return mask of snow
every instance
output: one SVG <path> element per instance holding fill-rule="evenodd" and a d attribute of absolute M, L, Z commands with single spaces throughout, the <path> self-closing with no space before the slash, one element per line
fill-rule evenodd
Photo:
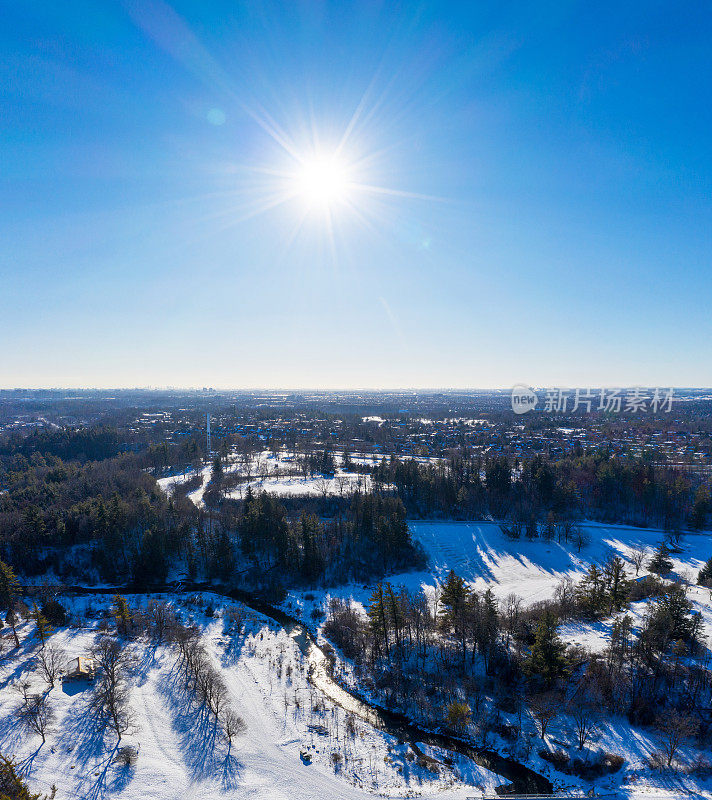
<path fill-rule="evenodd" d="M 473 795 L 473 783 L 491 791 L 502 779 L 475 765 L 440 765 L 437 774 L 419 766 L 408 745 L 356 718 L 349 734 L 346 713 L 308 684 L 303 656 L 293 639 L 283 630 L 274 630 L 263 616 L 250 612 L 242 636 L 226 632 L 221 619 L 206 618 L 201 607 L 184 600 L 180 605 L 184 616 L 200 624 L 208 651 L 226 683 L 230 697 L 248 726 L 229 751 L 225 742 L 200 721 L 197 709 L 187 704 L 176 666 L 176 652 L 166 645 L 140 641 L 126 644 L 136 656 L 131 675 L 130 703 L 136 715 L 136 728 L 121 740 L 139 750 L 137 765 L 128 768 L 115 763 L 116 741 L 113 734 L 98 732 L 87 710 L 92 687 L 88 684 L 59 684 L 49 693 L 49 702 L 58 719 L 43 746 L 39 737 L 25 730 L 13 713 L 20 700 L 12 686 L 18 682 L 29 683 L 32 691 L 42 691 L 43 685 L 31 667 L 39 645 L 30 623 L 21 625 L 22 646 L 0 668 L 0 751 L 15 758 L 32 789 L 49 793 L 53 783 L 58 786 L 57 798 L 151 798 L 155 800 L 182 798 L 252 798 L 256 800 L 312 800 L 319 797 L 357 800 L 386 791 L 390 797 L 438 797 L 446 786 L 456 787 L 447 796 L 457 800 Z M 70 656 L 87 652 L 98 635 L 97 621 L 82 619 L 83 628 L 65 628 L 56 632 L 51 640 Z M 106 608 L 111 598 L 81 598 L 70 601 L 80 617 Z M 306 749 L 312 756 L 311 764 L 305 764 L 299 754 Z M 220 608 L 220 597 L 205 595 L 206 599 Z M 336 751 L 342 757 L 337 764 L 331 758 Z M 470 785 L 460 782 L 461 772 Z"/>
<path fill-rule="evenodd" d="M 370 476 L 338 468 L 333 476 L 317 475 L 305 478 L 295 464 L 295 454 L 285 451 L 276 455 L 267 450 L 255 455 L 248 468 L 238 454 L 232 454 L 224 466 L 224 475 L 229 476 L 240 476 L 244 478 L 236 487 L 225 492 L 225 497 L 232 499 L 242 499 L 249 485 L 254 492 L 264 491 L 286 497 L 343 496 L 359 490 L 368 491 L 371 487 Z M 175 487 L 193 478 L 199 473 L 202 477 L 202 484 L 186 495 L 197 507 L 202 507 L 204 494 L 212 477 L 212 464 L 208 464 L 197 470 L 191 469 L 181 474 L 159 478 L 156 483 L 169 496 Z M 351 458 L 353 463 L 372 464 L 372 456 L 357 455 Z M 337 454 L 334 460 L 339 464 L 343 458 Z"/>
<path fill-rule="evenodd" d="M 422 589 L 430 597 L 452 568 L 478 591 L 490 588 L 500 600 L 512 592 L 529 604 L 553 597 L 558 583 L 566 576 L 578 581 L 592 563 L 601 564 L 616 554 L 625 561 L 628 575 L 635 578 L 635 566 L 630 562 L 635 549 L 644 545 L 648 551 L 646 563 L 666 534 L 660 530 L 588 523 L 582 526 L 591 540 L 578 552 L 575 545 L 540 540 L 510 540 L 495 522 L 435 522 L 413 521 L 410 525 L 413 537 L 423 545 L 429 557 L 428 571 L 392 575 L 387 578 L 394 586 L 404 586 L 411 590 Z M 626 762 L 622 770 L 598 781 L 596 787 L 599 793 L 610 792 L 610 797 L 712 797 L 709 779 L 681 774 L 652 772 L 646 760 L 661 745 L 654 730 L 631 726 L 625 718 L 606 718 L 596 739 L 589 747 L 592 755 L 599 751 L 623 755 Z M 680 552 L 671 554 L 673 566 L 672 576 L 688 582 L 687 595 L 695 610 L 703 616 L 703 633 L 709 644 L 712 639 L 712 599 L 710 590 L 694 585 L 698 570 L 712 554 L 712 536 L 706 532 L 683 534 L 679 546 Z M 573 720 L 563 713 L 550 727 L 546 745 L 535 737 L 533 719 L 527 723 L 533 739 L 533 749 L 526 763 L 533 769 L 549 777 L 558 786 L 586 790 L 590 783 L 558 772 L 537 755 L 539 748 L 558 749 L 557 741 L 570 742 L 574 740 Z M 349 599 L 355 607 L 365 610 L 374 585 L 348 584 L 328 591 L 290 592 L 287 599 L 288 609 L 310 622 L 313 612 L 327 610 L 331 596 Z M 591 623 L 575 622 L 562 626 L 561 635 L 565 641 L 599 652 L 608 645 L 614 617 Z M 634 631 L 640 627 L 647 609 L 646 601 L 633 603 L 624 613 L 631 615 Z M 679 761 L 689 767 L 701 752 L 687 746 L 680 751 Z M 347 681 L 356 681 L 351 663 L 341 657 L 338 669 Z M 572 759 L 583 755 L 574 748 L 569 750 Z M 496 749 L 504 750 L 508 745 L 502 739 Z M 645 564 L 640 570 L 640 576 L 648 574 Z"/>
<path fill-rule="evenodd" d="M 410 523 L 413 537 L 423 545 L 431 560 L 431 573 L 436 580 L 442 581 L 452 569 L 479 591 L 490 587 L 499 599 L 515 592 L 527 604 L 553 597 L 557 585 L 564 578 L 580 579 L 592 563 L 602 564 L 613 556 L 619 556 L 627 563 L 628 576 L 635 577 L 635 571 L 631 561 L 634 550 L 641 545 L 647 547 L 649 556 L 666 536 L 661 530 L 589 523 L 581 525 L 590 541 L 578 551 L 575 545 L 537 539 L 531 541 L 523 537 L 514 541 L 503 533 L 499 525 L 493 522 L 415 522 Z M 712 554 L 712 537 L 708 534 L 686 534 L 681 542 L 682 554 L 672 556 L 674 571 L 681 578 L 694 578 L 702 565 Z M 643 566 L 639 575 L 647 574 Z"/>
<path fill-rule="evenodd" d="M 334 477 L 323 477 L 303 478 L 294 476 L 257 479 L 240 485 L 237 489 L 225 493 L 226 498 L 241 499 L 244 495 L 249 485 L 254 493 L 263 491 L 285 497 L 310 496 L 338 496 L 351 494 L 357 490 L 368 491 L 371 485 L 370 476 L 338 470 Z"/>

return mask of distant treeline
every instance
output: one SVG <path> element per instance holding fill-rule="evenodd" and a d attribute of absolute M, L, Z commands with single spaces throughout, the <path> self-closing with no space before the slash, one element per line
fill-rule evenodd
<path fill-rule="evenodd" d="M 491 517 L 505 519 L 529 529 L 553 515 L 561 519 L 590 519 L 675 530 L 685 528 L 701 529 L 708 524 L 711 507 L 709 484 L 693 474 L 684 474 L 651 464 L 641 459 L 611 455 L 605 448 L 592 452 L 575 454 L 550 462 L 540 455 L 520 463 L 503 456 L 481 457 L 459 452 L 441 463 L 425 464 L 412 460 L 384 459 L 372 475 L 375 486 L 393 486 L 410 516 L 473 519 Z"/>
<path fill-rule="evenodd" d="M 6 460 L 14 456 L 20 456 L 26 459 L 31 459 L 33 455 L 55 456 L 64 460 L 95 461 L 116 456 L 120 451 L 119 435 L 116 428 L 107 426 L 97 426 L 95 427 L 70 427 L 58 428 L 54 427 L 38 428 L 27 434 L 17 433 L 0 440 L 0 459 Z"/>

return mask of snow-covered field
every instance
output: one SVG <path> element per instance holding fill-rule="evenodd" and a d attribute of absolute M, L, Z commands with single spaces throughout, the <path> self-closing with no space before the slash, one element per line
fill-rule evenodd
<path fill-rule="evenodd" d="M 232 499 L 242 499 L 249 485 L 254 492 L 264 491 L 286 497 L 346 496 L 358 490 L 367 491 L 372 487 L 370 477 L 338 466 L 335 475 L 331 477 L 318 476 L 304 477 L 297 469 L 294 455 L 286 452 L 276 456 L 267 450 L 257 454 L 248 467 L 240 458 L 232 457 L 224 467 L 224 472 L 227 477 L 239 476 L 244 479 L 234 488 L 226 491 L 225 496 Z M 203 506 L 203 496 L 212 475 L 212 465 L 207 465 L 198 470 L 203 482 L 198 488 L 188 493 L 187 497 L 197 506 Z M 158 479 L 157 484 L 169 495 L 176 486 L 196 477 L 196 470 L 189 470 L 184 473 Z M 373 464 L 377 457 L 356 455 L 352 459 L 353 463 Z M 337 466 L 342 461 L 341 456 L 334 456 Z"/>
<path fill-rule="evenodd" d="M 603 564 L 610 556 L 618 555 L 625 561 L 628 577 L 636 577 L 631 558 L 636 547 L 645 546 L 650 557 L 665 535 L 659 530 L 589 523 L 582 526 L 590 541 L 578 551 L 575 544 L 508 538 L 495 522 L 445 522 L 411 521 L 409 525 L 414 539 L 422 544 L 429 558 L 428 570 L 388 576 L 392 584 L 414 590 L 421 588 L 430 596 L 437 585 L 443 582 L 451 569 L 468 581 L 473 589 L 483 591 L 490 588 L 500 601 L 512 593 L 520 597 L 525 605 L 552 598 L 559 583 L 566 578 L 579 580 L 592 563 Z M 681 554 L 670 554 L 674 565 L 673 575 L 690 582 L 690 598 L 709 620 L 709 633 L 712 637 L 712 617 L 709 591 L 694 585 L 699 569 L 712 554 L 712 533 L 686 534 L 680 542 Z M 351 598 L 359 604 L 366 603 L 373 587 L 351 584 L 337 588 L 326 594 Z M 303 593 L 291 593 L 292 603 L 298 607 L 303 603 Z M 648 573 L 644 565 L 640 570 L 640 577 Z M 317 603 L 328 602 L 319 594 Z"/>
<path fill-rule="evenodd" d="M 91 683 L 60 683 L 49 691 L 49 703 L 57 718 L 45 741 L 25 729 L 15 714 L 22 697 L 15 687 L 28 683 L 30 693 L 47 690 L 32 664 L 40 645 L 29 622 L 20 627 L 22 646 L 0 668 L 0 751 L 16 759 L 32 790 L 49 793 L 53 784 L 57 787 L 56 798 L 142 798 L 251 798 L 261 800 L 361 799 L 377 793 L 391 797 L 439 797 L 448 788 L 447 797 L 459 800 L 472 795 L 476 787 L 492 790 L 502 779 L 462 758 L 449 767 L 441 763 L 436 773 L 421 765 L 409 745 L 375 729 L 329 702 L 308 682 L 303 658 L 294 640 L 251 611 L 242 634 L 228 633 L 220 616 L 220 599 L 206 594 L 205 602 L 215 605 L 215 615 L 207 618 L 202 607 L 186 601 L 179 604 L 184 621 L 194 620 L 203 630 L 203 639 L 226 684 L 231 701 L 246 723 L 246 731 L 235 740 L 230 752 L 225 741 L 201 723 L 197 709 L 188 702 L 176 665 L 176 650 L 142 640 L 126 644 L 136 655 L 130 678 L 130 704 L 136 716 L 135 728 L 121 740 L 139 749 L 137 763 L 129 768 L 115 762 L 117 739 L 112 732 L 99 730 L 87 708 L 92 692 Z M 53 644 L 62 648 L 68 658 L 86 654 L 98 637 L 97 612 L 107 607 L 110 598 L 81 597 L 70 602 L 82 626 L 60 629 L 50 638 Z M 302 751 L 309 751 L 311 764 L 302 759 Z"/>

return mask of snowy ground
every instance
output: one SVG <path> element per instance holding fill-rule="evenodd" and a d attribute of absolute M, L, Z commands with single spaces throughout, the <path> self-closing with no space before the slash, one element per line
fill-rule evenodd
<path fill-rule="evenodd" d="M 513 593 L 520 597 L 525 605 L 553 597 L 557 586 L 563 578 L 580 579 L 592 563 L 602 564 L 613 555 L 618 555 L 626 562 L 628 577 L 635 577 L 635 569 L 629 560 L 637 546 L 646 546 L 650 555 L 664 537 L 663 531 L 590 523 L 582 526 L 589 536 L 590 542 L 577 552 L 576 545 L 525 539 L 512 540 L 503 534 L 498 524 L 491 522 L 437 522 L 413 521 L 409 523 L 414 539 L 423 544 L 429 559 L 428 570 L 388 576 L 391 584 L 415 590 L 422 588 L 428 595 L 445 580 L 451 569 L 469 582 L 472 588 L 482 592 L 489 587 L 500 600 Z M 709 635 L 712 635 L 712 610 L 709 591 L 693 586 L 702 564 L 712 555 L 712 533 L 684 535 L 680 545 L 683 553 L 671 555 L 674 566 L 673 575 L 692 582 L 688 595 L 709 622 Z M 350 597 L 359 604 L 365 604 L 374 586 L 349 584 L 337 588 L 326 594 L 317 593 L 316 605 L 328 602 L 328 596 Z M 303 593 L 291 593 L 290 598 L 297 609 L 304 604 Z M 314 604 L 307 603 L 304 609 L 308 616 Z M 648 573 L 644 565 L 640 571 L 640 577 Z"/>
<path fill-rule="evenodd" d="M 264 491 L 281 496 L 306 497 L 347 495 L 357 490 L 368 491 L 371 487 L 370 476 L 346 470 L 339 465 L 333 477 L 314 476 L 305 478 L 297 469 L 294 455 L 286 452 L 275 455 L 268 451 L 263 451 L 255 456 L 249 467 L 238 456 L 233 456 L 224 467 L 225 476 L 241 476 L 246 479 L 225 493 L 225 497 L 241 500 L 249 485 L 254 492 Z M 186 496 L 198 507 L 203 506 L 203 496 L 212 475 L 212 465 L 206 465 L 199 470 L 203 483 Z M 184 473 L 158 479 L 157 483 L 169 495 L 176 486 L 195 477 L 196 470 L 189 470 Z M 368 455 L 356 455 L 352 457 L 353 463 L 373 464 L 379 458 Z M 335 455 L 337 465 L 341 463 L 341 456 Z"/>
<path fill-rule="evenodd" d="M 261 616 L 250 612 L 243 635 L 227 634 L 220 616 L 210 618 L 186 601 L 180 605 L 185 619 L 194 619 L 204 629 L 204 640 L 226 683 L 231 699 L 248 726 L 228 753 L 226 743 L 200 729 L 195 710 L 188 706 L 176 668 L 175 650 L 143 641 L 128 644 L 136 656 L 131 676 L 130 704 L 136 715 L 136 728 L 121 741 L 139 748 L 138 764 L 128 768 L 115 763 L 116 741 L 112 734 L 98 731 L 87 710 L 91 684 L 60 684 L 50 691 L 49 703 L 58 718 L 45 743 L 22 727 L 14 712 L 21 700 L 14 687 L 25 682 L 36 692 L 45 690 L 31 663 L 40 645 L 29 622 L 20 629 L 22 645 L 2 666 L 0 673 L 0 751 L 15 758 L 32 789 L 48 792 L 55 783 L 58 798 L 152 798 L 252 798 L 256 800 L 308 800 L 332 798 L 355 800 L 375 794 L 392 797 L 439 797 L 446 788 L 448 798 L 459 800 L 477 793 L 475 787 L 492 790 L 502 779 L 467 761 L 449 767 L 441 764 L 437 773 L 419 765 L 409 746 L 375 729 L 357 717 L 348 725 L 346 712 L 326 700 L 308 683 L 302 656 L 294 641 L 283 631 L 274 630 Z M 108 598 L 81 598 L 73 600 L 73 610 L 81 620 L 82 627 L 58 630 L 51 638 L 70 657 L 86 653 L 98 636 L 95 614 L 108 604 Z M 313 762 L 305 764 L 300 754 L 306 748 Z M 219 599 L 206 596 L 220 615 Z"/>
<path fill-rule="evenodd" d="M 500 600 L 513 592 L 527 604 L 553 597 L 557 584 L 566 576 L 578 581 L 592 563 L 602 564 L 613 554 L 626 560 L 628 576 L 635 577 L 635 569 L 630 560 L 636 547 L 647 546 L 650 555 L 665 536 L 661 530 L 644 530 L 622 526 L 590 524 L 583 525 L 591 541 L 578 552 L 575 546 L 542 541 L 510 540 L 494 522 L 410 522 L 413 537 L 423 544 L 430 558 L 428 571 L 388 576 L 394 586 L 402 585 L 412 590 L 422 588 L 430 597 L 452 568 L 480 592 L 490 587 Z M 653 731 L 632 727 L 625 719 L 607 719 L 594 744 L 594 749 L 623 755 L 627 761 L 624 769 L 596 786 L 599 792 L 616 792 L 619 797 L 647 796 L 712 797 L 709 782 L 704 779 L 651 772 L 645 760 L 661 744 Z M 712 534 L 704 533 L 683 535 L 680 544 L 681 553 L 672 553 L 673 575 L 690 582 L 687 596 L 702 616 L 708 647 L 712 642 L 712 601 L 709 590 L 693 585 L 700 567 L 712 554 Z M 288 608 L 310 622 L 328 607 L 330 597 L 350 598 L 357 607 L 364 608 L 373 589 L 372 585 L 349 584 L 326 592 L 291 592 L 287 599 Z M 561 628 L 562 638 L 572 644 L 579 644 L 595 651 L 606 647 L 613 619 L 592 623 L 572 623 Z M 585 783 L 556 773 L 535 752 L 541 743 L 536 743 L 527 765 L 555 780 L 556 785 L 588 788 Z M 574 738 L 572 720 L 563 715 L 551 728 L 549 739 L 552 750 L 557 747 L 556 741 L 569 742 Z M 629 611 L 637 628 L 645 614 L 646 602 L 633 603 Z M 690 764 L 701 754 L 690 747 L 681 754 L 681 762 Z M 351 673 L 350 664 L 343 663 L 343 674 L 347 679 Z M 640 576 L 648 573 L 643 565 Z"/>

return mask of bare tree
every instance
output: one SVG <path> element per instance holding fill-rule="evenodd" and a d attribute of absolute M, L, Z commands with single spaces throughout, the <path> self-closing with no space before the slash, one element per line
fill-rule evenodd
<path fill-rule="evenodd" d="M 544 692 L 530 697 L 529 704 L 533 716 L 539 725 L 541 740 L 545 739 L 547 729 L 550 723 L 559 713 L 561 705 L 560 697 L 551 692 Z"/>
<path fill-rule="evenodd" d="M 346 476 L 342 475 L 336 476 L 336 481 L 338 488 L 340 497 L 343 498 L 344 492 L 346 488 L 350 482 L 350 478 Z"/>
<path fill-rule="evenodd" d="M 47 701 L 47 696 L 44 694 L 28 694 L 25 687 L 23 687 L 23 700 L 21 706 L 17 709 L 17 714 L 27 727 L 35 733 L 41 736 L 43 744 L 46 740 L 46 736 L 48 729 L 52 726 L 55 716 Z"/>
<path fill-rule="evenodd" d="M 509 593 L 505 599 L 502 612 L 503 616 L 503 627 L 507 635 L 506 645 L 509 646 L 510 637 L 513 637 L 518 627 L 521 614 L 522 600 L 514 593 Z"/>
<path fill-rule="evenodd" d="M 129 704 L 129 694 L 126 677 L 131 661 L 128 651 L 122 648 L 117 640 L 109 636 L 104 636 L 91 652 L 97 673 L 97 683 L 95 688 L 93 704 L 96 711 L 103 714 L 121 741 L 122 735 L 134 726 L 134 717 Z"/>
<path fill-rule="evenodd" d="M 571 531 L 572 539 L 577 548 L 577 552 L 580 552 L 582 548 L 588 544 L 591 539 L 585 529 L 579 525 L 575 525 Z"/>
<path fill-rule="evenodd" d="M 245 731 L 246 725 L 244 721 L 232 707 L 226 706 L 223 711 L 222 716 L 222 724 L 225 735 L 228 741 L 228 750 L 231 748 L 233 739 Z"/>
<path fill-rule="evenodd" d="M 657 725 L 662 734 L 663 748 L 667 766 L 671 766 L 678 750 L 684 740 L 696 733 L 699 727 L 699 722 L 693 716 L 675 711 L 670 711 L 657 718 Z"/>
<path fill-rule="evenodd" d="M 575 609 L 576 601 L 576 588 L 573 580 L 569 577 L 564 577 L 556 587 L 554 596 L 559 606 L 560 617 L 565 621 L 570 619 Z"/>
<path fill-rule="evenodd" d="M 36 658 L 36 663 L 38 670 L 43 678 L 50 688 L 54 688 L 56 681 L 63 669 L 66 659 L 64 651 L 52 643 L 48 643 L 45 647 L 41 649 Z"/>
<path fill-rule="evenodd" d="M 244 606 L 232 606 L 227 608 L 224 614 L 224 622 L 227 629 L 239 634 L 241 634 L 243 630 L 246 618 L 246 614 Z"/>
<path fill-rule="evenodd" d="M 269 477 L 271 471 L 270 465 L 266 460 L 262 460 L 259 464 L 258 468 L 260 480 L 263 482 Z"/>
<path fill-rule="evenodd" d="M 330 480 L 322 476 L 316 480 L 316 485 L 317 489 L 321 494 L 323 499 L 326 500 L 329 492 L 330 486 Z"/>
<path fill-rule="evenodd" d="M 647 546 L 641 545 L 633 550 L 630 560 L 635 569 L 636 576 L 638 576 L 641 568 L 647 559 L 648 553 Z"/>
<path fill-rule="evenodd" d="M 581 751 L 588 741 L 592 739 L 599 730 L 598 723 L 598 716 L 590 704 L 583 702 L 575 702 L 572 706 L 571 711 L 575 726 L 578 745 L 578 749 Z"/>

